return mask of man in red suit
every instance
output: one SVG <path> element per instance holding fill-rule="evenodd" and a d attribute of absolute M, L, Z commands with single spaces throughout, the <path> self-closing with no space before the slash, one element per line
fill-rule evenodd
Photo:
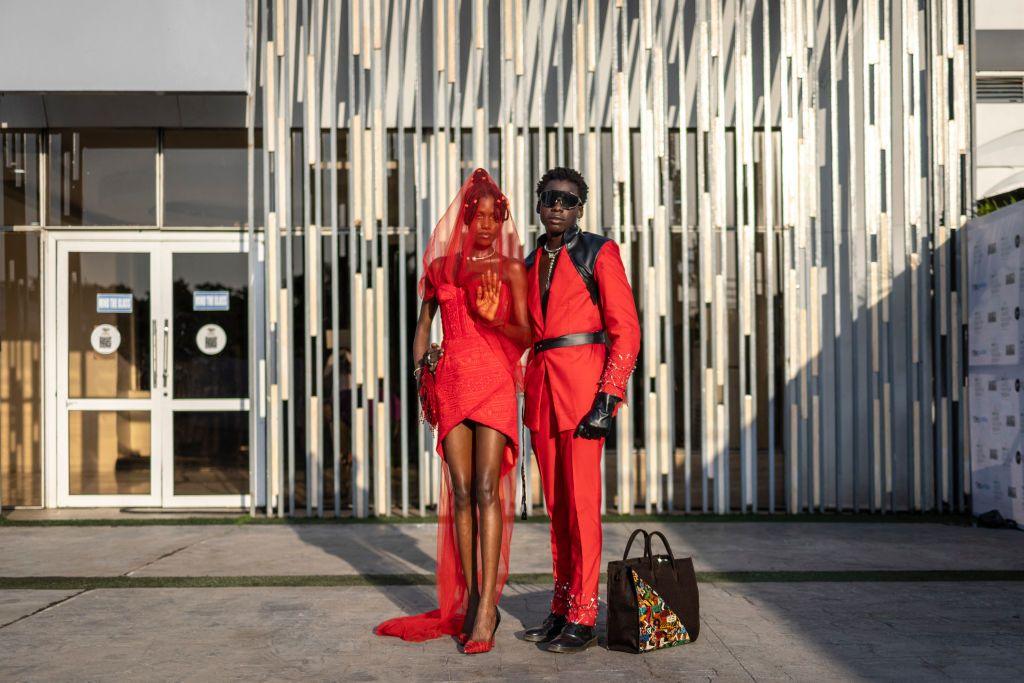
<path fill-rule="evenodd" d="M 578 226 L 589 191 L 583 177 L 573 169 L 555 168 L 544 174 L 537 186 L 537 211 L 546 232 L 535 251 L 527 257 L 529 314 L 535 343 L 526 372 L 524 424 L 530 429 L 551 524 L 554 594 L 549 617 L 539 626 L 526 631 L 525 640 L 547 643 L 549 652 L 578 652 L 594 644 L 602 545 L 600 465 L 603 445 L 637 359 L 640 343 L 640 329 L 632 291 L 627 279 L 617 243 L 600 235 L 581 231 Z"/>

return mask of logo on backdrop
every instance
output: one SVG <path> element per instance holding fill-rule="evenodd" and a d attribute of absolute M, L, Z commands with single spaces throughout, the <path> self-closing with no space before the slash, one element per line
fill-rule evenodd
<path fill-rule="evenodd" d="M 201 327 L 197 333 L 196 338 L 196 344 L 200 351 L 207 355 L 217 355 L 225 348 L 227 341 L 226 333 L 222 327 L 216 324 L 211 323 Z"/>
<path fill-rule="evenodd" d="M 121 341 L 121 336 L 117 328 L 109 324 L 100 324 L 95 327 L 91 333 L 90 342 L 93 349 L 96 353 L 103 355 L 109 355 L 115 353 L 119 348 Z"/>

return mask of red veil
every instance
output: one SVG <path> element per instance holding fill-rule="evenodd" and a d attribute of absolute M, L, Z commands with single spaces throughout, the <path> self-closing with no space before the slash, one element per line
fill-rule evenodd
<path fill-rule="evenodd" d="M 465 289 L 469 302 L 475 298 L 476 288 L 468 274 L 467 257 L 472 253 L 476 235 L 474 220 L 479 201 L 488 195 L 495 200 L 495 213 L 502 217 L 492 246 L 498 256 L 497 273 L 501 282 L 508 283 L 508 270 L 515 263 L 523 264 L 523 247 L 509 208 L 508 199 L 485 169 L 478 168 L 466 180 L 441 218 L 436 225 L 424 252 L 423 261 L 423 273 L 418 284 L 419 296 L 425 300 L 435 299 L 437 288 L 447 284 Z M 485 327 L 480 330 L 499 358 L 504 360 L 519 392 L 523 386 L 523 367 L 521 362 L 524 349 L 517 347 L 508 337 Z M 506 322 L 511 312 L 511 298 L 507 293 L 502 298 L 496 322 Z"/>
<path fill-rule="evenodd" d="M 465 182 L 435 227 L 424 253 L 423 274 L 417 287 L 423 300 L 445 300 L 460 288 L 470 309 L 474 305 L 477 283 L 469 261 L 473 253 L 477 230 L 495 230 L 493 247 L 498 257 L 495 261 L 489 254 L 487 262 L 497 267 L 502 291 L 496 322 L 507 322 L 512 310 L 508 273 L 514 263 L 523 259 L 522 245 L 508 206 L 508 201 L 490 175 L 484 169 L 476 169 Z M 422 614 L 391 619 L 377 626 L 374 633 L 399 637 L 411 641 L 421 641 L 460 633 L 466 615 L 468 599 L 468 585 L 463 573 L 455 532 L 450 475 L 443 451 L 443 440 L 450 429 L 471 415 L 449 410 L 441 414 L 424 399 L 424 415 L 437 430 L 437 449 L 441 459 L 442 471 L 438 509 L 437 583 L 438 609 Z M 501 548 L 497 580 L 498 597 L 508 577 L 510 543 L 515 511 L 515 490 L 514 471 L 518 448 L 517 410 L 513 407 L 491 415 L 478 404 L 472 414 L 473 418 L 504 433 L 509 439 L 504 450 L 498 489 L 503 522 Z M 524 349 L 496 329 L 477 319 L 474 328 L 476 333 L 485 340 L 493 355 L 506 370 L 517 392 L 522 390 L 523 378 L 522 358 Z M 494 220 L 481 227 L 481 221 L 475 221 L 478 203 L 486 197 L 494 199 Z M 477 543 L 477 566 L 482 567 Z M 465 387 L 468 394 L 473 388 Z"/>

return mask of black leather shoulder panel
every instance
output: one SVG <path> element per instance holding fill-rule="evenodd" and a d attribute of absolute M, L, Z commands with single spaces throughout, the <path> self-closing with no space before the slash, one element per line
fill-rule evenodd
<path fill-rule="evenodd" d="M 580 231 L 574 240 L 568 243 L 568 251 L 575 268 L 582 278 L 592 300 L 596 306 L 599 302 L 599 293 L 594 272 L 596 261 L 602 247 L 611 240 L 606 237 L 593 233 Z"/>

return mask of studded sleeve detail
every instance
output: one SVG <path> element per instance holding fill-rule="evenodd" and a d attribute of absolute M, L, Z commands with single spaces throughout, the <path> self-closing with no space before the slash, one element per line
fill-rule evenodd
<path fill-rule="evenodd" d="M 595 275 L 600 296 L 602 312 L 609 341 L 609 350 L 598 390 L 624 399 L 629 378 L 636 365 L 641 342 L 640 327 L 632 290 L 625 273 L 618 246 L 614 241 L 610 241 L 601 248 L 595 266 Z"/>
<path fill-rule="evenodd" d="M 629 353 L 616 353 L 612 352 L 607 358 L 600 382 L 600 390 L 620 397 L 624 397 L 628 381 L 636 366 L 637 358 L 635 354 Z"/>

